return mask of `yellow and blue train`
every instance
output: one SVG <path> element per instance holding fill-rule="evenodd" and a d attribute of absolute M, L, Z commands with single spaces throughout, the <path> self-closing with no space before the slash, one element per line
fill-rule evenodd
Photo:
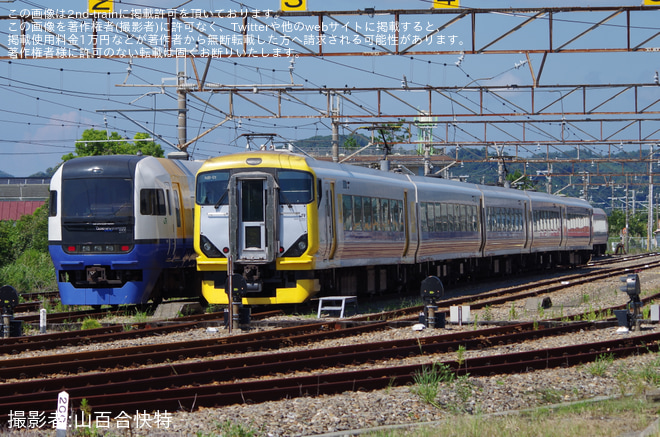
<path fill-rule="evenodd" d="M 509 274 L 528 269 L 583 264 L 595 253 L 604 254 L 607 241 L 607 220 L 605 212 L 580 199 L 389 172 L 319 160 L 285 151 L 254 151 L 208 159 L 197 173 L 195 193 L 195 249 L 202 282 L 202 294 L 209 303 L 225 304 L 229 301 L 225 292 L 229 263 L 233 273 L 244 277 L 247 292 L 241 303 L 248 305 L 288 304 L 305 302 L 323 289 L 324 294 L 345 295 L 380 292 L 395 287 L 413 286 L 428 275 L 434 275 L 446 281 L 497 274 Z"/>

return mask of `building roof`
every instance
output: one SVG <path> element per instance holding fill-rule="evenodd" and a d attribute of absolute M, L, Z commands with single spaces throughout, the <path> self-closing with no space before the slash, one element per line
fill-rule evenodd
<path fill-rule="evenodd" d="M 0 201 L 0 220 L 18 220 L 23 216 L 33 214 L 36 209 L 44 204 L 46 202 L 42 200 L 40 201 Z"/>

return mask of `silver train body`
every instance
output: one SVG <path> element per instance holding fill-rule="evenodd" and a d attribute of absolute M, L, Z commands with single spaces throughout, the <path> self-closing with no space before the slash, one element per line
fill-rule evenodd
<path fill-rule="evenodd" d="M 393 285 L 409 286 L 431 274 L 449 282 L 480 276 L 510 274 L 529 269 L 583 264 L 595 253 L 604 253 L 607 236 L 607 219 L 604 212 L 580 199 L 389 172 L 323 161 L 284 152 L 249 152 L 211 159 L 204 164 L 197 176 L 196 245 L 199 269 L 203 274 L 203 294 L 210 303 L 226 303 L 223 284 L 226 279 L 227 258 L 234 260 L 234 272 L 245 276 L 249 292 L 243 304 L 297 303 L 306 300 L 319 292 L 348 295 L 383 291 Z M 221 179 L 223 185 L 214 187 L 226 196 L 206 199 L 204 195 Z M 301 183 L 296 191 L 287 179 L 293 171 Z M 260 210 L 249 212 L 250 220 L 244 221 L 248 207 Z"/>

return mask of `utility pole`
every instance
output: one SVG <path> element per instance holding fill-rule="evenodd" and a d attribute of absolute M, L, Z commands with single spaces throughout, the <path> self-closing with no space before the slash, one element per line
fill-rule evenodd
<path fill-rule="evenodd" d="M 177 71 L 177 84 L 178 106 L 178 148 L 184 152 L 187 147 L 185 145 L 187 141 L 187 117 L 186 110 L 187 112 L 186 94 L 185 83 L 186 79 L 184 71 Z"/>
<path fill-rule="evenodd" d="M 652 167 L 654 150 L 653 148 L 653 144 L 650 145 L 649 168 L 649 180 L 648 203 L 648 208 L 647 231 L 647 250 L 650 251 L 651 249 L 651 243 L 653 231 L 653 180 Z"/>
<path fill-rule="evenodd" d="M 497 153 L 498 159 L 498 185 L 500 186 L 504 186 L 505 182 L 505 173 L 504 162 L 503 147 L 498 147 L 496 144 L 495 148 Z"/>
<path fill-rule="evenodd" d="M 629 196 L 628 176 L 626 176 L 625 200 L 625 230 L 626 232 L 624 238 L 624 247 L 627 254 L 629 247 L 628 243 L 629 239 L 629 201 L 628 194 Z M 633 191 L 633 214 L 634 212 L 634 189 Z"/>
<path fill-rule="evenodd" d="M 332 158 L 333 162 L 339 162 L 339 153 L 338 148 L 339 134 L 338 129 L 339 123 L 338 119 L 339 115 L 339 95 L 335 94 L 334 99 L 330 95 L 332 107 L 332 124 L 331 122 L 332 130 Z"/>

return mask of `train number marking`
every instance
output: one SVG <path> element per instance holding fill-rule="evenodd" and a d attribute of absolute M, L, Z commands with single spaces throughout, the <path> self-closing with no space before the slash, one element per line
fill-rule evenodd
<path fill-rule="evenodd" d="M 281 0 L 281 11 L 306 11 L 307 9 L 306 4 L 306 0 Z"/>
<path fill-rule="evenodd" d="M 95 13 L 113 13 L 113 6 L 114 0 L 88 0 L 88 12 L 92 14 Z"/>
<path fill-rule="evenodd" d="M 460 7 L 459 2 L 460 4 L 460 0 L 434 0 L 433 3 L 433 7 L 436 8 L 458 8 Z"/>

